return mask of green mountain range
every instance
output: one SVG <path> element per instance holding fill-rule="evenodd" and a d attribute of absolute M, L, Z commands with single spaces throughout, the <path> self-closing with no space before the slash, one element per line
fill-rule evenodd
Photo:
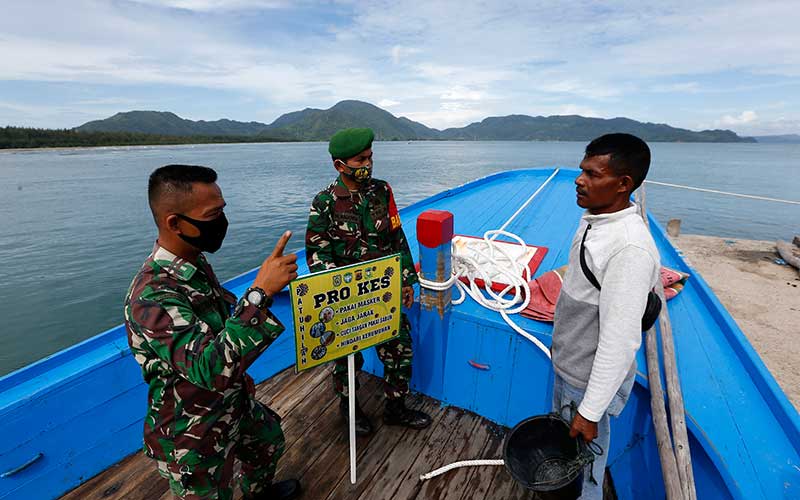
<path fill-rule="evenodd" d="M 368 103 L 347 99 L 326 110 L 308 108 L 282 115 L 270 124 L 255 122 L 239 122 L 225 119 L 214 121 L 195 121 L 184 119 L 170 112 L 138 111 L 119 113 L 107 119 L 89 122 L 74 129 L 79 132 L 131 132 L 177 136 L 249 136 L 284 140 L 327 141 L 337 130 L 348 127 L 370 127 L 375 131 L 377 140 L 509 140 L 532 141 L 588 141 L 602 134 L 612 132 L 625 132 L 634 134 L 648 141 L 675 142 L 756 142 L 753 138 L 741 137 L 729 130 L 715 130 L 693 131 L 663 124 L 645 123 L 625 118 L 602 119 L 577 116 L 539 116 L 515 115 L 488 118 L 461 128 L 451 128 L 441 131 L 403 117 L 396 117 L 387 111 Z"/>

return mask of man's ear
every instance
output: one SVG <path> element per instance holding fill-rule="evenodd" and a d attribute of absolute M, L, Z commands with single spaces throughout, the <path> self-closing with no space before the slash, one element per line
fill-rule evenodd
<path fill-rule="evenodd" d="M 345 170 L 345 163 L 343 160 L 339 159 L 335 159 L 334 161 L 333 159 L 333 165 L 336 170 L 340 173 L 346 173 Z"/>
<path fill-rule="evenodd" d="M 634 182 L 631 176 L 627 175 L 623 175 L 619 177 L 620 181 L 619 188 L 618 192 L 623 193 L 621 192 L 626 192 L 631 193 L 634 189 Z"/>
<path fill-rule="evenodd" d="M 164 218 L 165 227 L 170 230 L 176 232 L 179 230 L 178 225 L 179 218 L 174 214 L 169 214 Z"/>

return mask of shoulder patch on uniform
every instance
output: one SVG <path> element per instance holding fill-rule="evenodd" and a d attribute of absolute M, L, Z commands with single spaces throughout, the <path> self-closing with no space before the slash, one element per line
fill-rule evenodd
<path fill-rule="evenodd" d="M 401 228 L 402 225 L 398 209 L 395 202 L 392 190 L 387 182 L 385 185 L 389 195 L 389 205 L 388 209 L 390 221 L 390 230 L 395 231 Z"/>

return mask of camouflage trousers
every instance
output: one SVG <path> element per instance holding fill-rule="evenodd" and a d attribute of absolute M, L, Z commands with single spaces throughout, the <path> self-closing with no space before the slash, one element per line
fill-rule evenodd
<path fill-rule="evenodd" d="M 209 457 L 199 457 L 191 451 L 181 455 L 175 462 L 157 461 L 158 470 L 161 476 L 169 480 L 170 489 L 175 497 L 184 500 L 232 500 L 234 491 L 234 465 L 237 458 L 241 463 L 241 471 L 235 479 L 246 498 L 259 494 L 272 483 L 278 459 L 284 452 L 285 442 L 278 415 L 270 409 L 252 398 L 250 412 L 240 422 L 238 435 L 226 443 L 224 451 Z"/>
<path fill-rule="evenodd" d="M 384 394 L 387 399 L 395 399 L 405 396 L 409 391 L 409 385 L 412 373 L 412 342 L 410 332 L 411 325 L 405 313 L 402 312 L 400 329 L 397 338 L 379 345 L 375 347 L 378 357 L 384 365 Z M 348 394 L 347 357 L 334 360 L 333 375 L 333 381 L 334 391 L 339 397 L 346 398 Z M 364 360 L 363 355 L 359 351 L 355 356 L 356 372 L 360 371 L 363 366 Z M 356 378 L 356 390 L 360 386 Z"/>

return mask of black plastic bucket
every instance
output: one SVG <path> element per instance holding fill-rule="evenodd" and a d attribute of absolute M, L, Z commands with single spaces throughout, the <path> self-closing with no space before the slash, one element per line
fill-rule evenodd
<path fill-rule="evenodd" d="M 584 467 L 592 463 L 595 456 L 587 447 L 583 440 L 569 437 L 569 424 L 557 414 L 548 414 L 528 418 L 516 425 L 505 438 L 503 453 L 505 466 L 514 479 L 528 489 L 538 492 L 541 499 L 577 499 L 582 493 Z"/>

